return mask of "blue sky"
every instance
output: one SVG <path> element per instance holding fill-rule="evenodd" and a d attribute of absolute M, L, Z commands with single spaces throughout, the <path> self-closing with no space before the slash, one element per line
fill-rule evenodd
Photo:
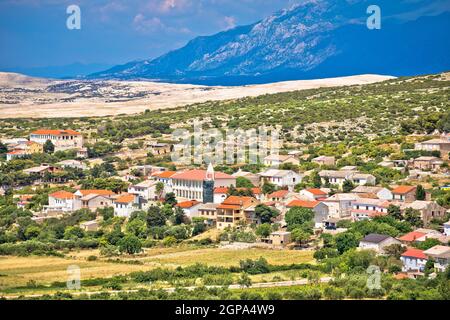
<path fill-rule="evenodd" d="M 252 23 L 282 8 L 290 5 L 294 1 L 284 0 L 241 0 L 237 1 L 221 0 L 84 0 L 1 0 L 0 6 L 0 68 L 29 67 L 64 65 L 79 62 L 88 64 L 93 63 L 113 64 L 123 63 L 133 60 L 155 57 L 182 46 L 195 36 L 212 34 L 239 25 Z M 81 10 L 81 30 L 67 30 L 66 25 L 67 16 L 66 9 L 69 4 L 78 4 Z"/>
<path fill-rule="evenodd" d="M 278 10 L 303 0 L 67 0 L 0 0 L 0 69 L 23 67 L 40 67 L 66 65 L 78 62 L 86 64 L 99 63 L 111 65 L 119 64 L 134 60 L 156 57 L 168 51 L 182 46 L 191 39 L 200 35 L 208 35 L 240 25 L 254 23 Z M 390 4 L 402 2 L 403 8 L 394 12 L 407 20 L 423 15 L 436 14 L 450 9 L 449 0 L 391 0 Z M 66 25 L 66 7 L 75 3 L 81 7 L 81 30 L 67 30 Z M 350 2 L 359 0 L 346 0 Z M 381 1 L 370 1 L 376 3 Z"/>

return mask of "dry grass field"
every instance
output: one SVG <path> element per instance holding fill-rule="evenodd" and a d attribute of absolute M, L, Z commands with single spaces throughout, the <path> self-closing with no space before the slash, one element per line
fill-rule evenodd
<path fill-rule="evenodd" d="M 143 254 L 131 257 L 120 257 L 120 261 L 139 261 L 144 264 L 131 264 L 108 262 L 104 257 L 94 261 L 87 261 L 88 256 L 99 256 L 98 250 L 86 250 L 70 253 L 66 258 L 50 257 L 9 257 L 4 256 L 0 257 L 0 292 L 11 288 L 25 286 L 32 280 L 39 284 L 48 285 L 56 281 L 66 282 L 67 278 L 67 268 L 72 265 L 80 266 L 82 279 L 99 278 L 106 278 L 118 275 L 122 275 L 137 271 L 145 271 L 159 266 L 170 267 L 185 266 L 197 263 L 220 266 L 227 266 L 238 265 L 240 260 L 249 258 L 253 260 L 263 256 L 270 263 L 275 265 L 308 262 L 313 262 L 312 251 L 296 251 L 257 249 L 234 250 L 213 248 L 199 249 L 194 249 L 187 247 L 177 248 L 155 248 L 149 249 Z M 271 274 L 262 279 L 254 279 L 269 281 L 275 275 Z"/>

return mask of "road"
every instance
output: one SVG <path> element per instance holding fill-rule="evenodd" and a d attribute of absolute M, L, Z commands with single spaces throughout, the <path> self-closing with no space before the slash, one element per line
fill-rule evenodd
<path fill-rule="evenodd" d="M 302 279 L 300 280 L 287 281 L 273 282 L 266 282 L 256 283 L 252 284 L 249 288 L 260 288 L 281 287 L 285 287 L 301 285 L 308 285 L 308 279 Z M 67 292 L 75 296 L 83 295 L 87 295 L 89 296 L 102 293 L 117 294 L 122 292 L 127 293 L 136 293 L 140 291 L 137 288 L 132 290 L 115 290 L 101 291 L 71 292 Z M 36 294 L 32 295 L 25 295 L 3 296 L 7 299 L 16 299 L 20 297 L 29 298 L 38 298 L 44 296 L 44 294 Z M 229 290 L 246 288 L 238 284 L 228 285 Z M 324 277 L 319 279 L 319 283 L 327 283 L 333 279 L 330 277 Z M 169 293 L 172 293 L 177 289 L 172 287 L 170 288 L 161 288 Z M 182 288 L 190 291 L 195 290 L 198 286 L 191 286 L 189 287 L 184 287 Z M 220 288 L 224 286 L 205 286 L 209 289 L 216 288 Z"/>

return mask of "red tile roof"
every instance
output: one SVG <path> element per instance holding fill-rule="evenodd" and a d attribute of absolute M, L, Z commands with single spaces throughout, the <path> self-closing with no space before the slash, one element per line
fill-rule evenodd
<path fill-rule="evenodd" d="M 62 190 L 60 191 L 58 191 L 51 194 L 48 196 L 58 199 L 72 199 L 74 198 L 74 194 L 73 193 Z"/>
<path fill-rule="evenodd" d="M 40 129 L 31 133 L 31 134 L 40 135 L 80 135 L 82 134 L 73 130 L 54 130 Z"/>
<path fill-rule="evenodd" d="M 228 192 L 229 188 L 227 187 L 218 187 L 214 189 L 214 193 L 218 194 L 222 194 L 222 193 L 226 194 Z M 262 192 L 260 188 L 250 188 L 250 189 L 255 195 L 257 194 L 261 194 Z M 241 191 L 246 190 L 249 188 L 236 188 L 236 190 Z"/>
<path fill-rule="evenodd" d="M 408 242 L 412 242 L 426 235 L 427 234 L 420 232 L 414 231 L 409 233 L 408 233 L 398 238 L 398 240 Z"/>
<path fill-rule="evenodd" d="M 296 207 L 309 208 L 311 209 L 318 205 L 321 202 L 315 201 L 311 201 L 297 200 L 293 200 L 286 206 L 290 208 L 292 207 Z"/>
<path fill-rule="evenodd" d="M 283 198 L 290 193 L 289 192 L 288 190 L 279 190 L 277 191 L 276 191 L 268 195 L 269 200 L 270 199 L 275 198 Z"/>
<path fill-rule="evenodd" d="M 391 191 L 393 192 L 391 193 L 398 194 L 406 194 L 412 192 L 416 189 L 416 186 L 399 186 Z"/>
<path fill-rule="evenodd" d="M 316 188 L 311 188 L 313 189 L 307 189 L 305 190 L 313 194 L 314 195 L 318 196 L 322 196 L 327 195 L 327 193 L 321 190 Z"/>
<path fill-rule="evenodd" d="M 425 255 L 423 250 L 418 249 L 414 248 L 408 248 L 408 250 L 404 252 L 401 256 L 406 257 L 410 257 L 419 259 L 423 259 L 427 260 L 427 256 Z"/>
<path fill-rule="evenodd" d="M 158 172 L 153 174 L 152 176 L 162 178 L 170 178 L 177 173 L 175 172 L 177 171 L 165 171 L 163 172 Z"/>
<path fill-rule="evenodd" d="M 193 200 L 189 200 L 191 201 L 186 201 L 178 203 L 176 206 L 182 208 L 186 208 L 184 209 L 190 208 L 200 203 L 199 201 Z"/>
<path fill-rule="evenodd" d="M 204 181 L 206 179 L 206 175 L 207 171 L 203 170 L 195 169 L 196 170 L 191 170 L 183 172 L 177 173 L 170 178 L 174 179 L 185 180 Z M 217 179 L 236 179 L 236 178 L 230 175 L 220 172 L 215 172 L 214 176 L 216 180 Z"/>
<path fill-rule="evenodd" d="M 88 196 L 86 195 L 94 194 L 104 196 L 108 196 L 115 195 L 115 193 L 109 190 L 79 190 L 83 196 Z"/>
<path fill-rule="evenodd" d="M 16 155 L 20 154 L 24 155 L 27 154 L 26 151 L 22 150 L 16 150 L 9 152 L 6 154 L 12 155 Z"/>
<path fill-rule="evenodd" d="M 126 194 L 121 196 L 114 201 L 117 203 L 127 203 L 127 204 L 134 201 L 135 200 L 135 196 L 130 194 Z"/>
<path fill-rule="evenodd" d="M 251 205 L 255 199 L 252 197 L 250 197 L 230 196 L 223 202 L 217 207 L 220 209 L 239 209 L 242 207 L 246 207 Z"/>

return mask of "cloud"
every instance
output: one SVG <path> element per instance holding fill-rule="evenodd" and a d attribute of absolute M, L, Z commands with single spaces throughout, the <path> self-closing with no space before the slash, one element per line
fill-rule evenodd
<path fill-rule="evenodd" d="M 223 20 L 224 26 L 226 31 L 227 30 L 231 29 L 235 27 L 236 27 L 236 18 L 232 16 L 225 16 Z"/>
<path fill-rule="evenodd" d="M 154 33 L 159 32 L 170 33 L 189 34 L 193 32 L 187 27 L 176 27 L 168 26 L 158 17 L 147 17 L 142 14 L 137 14 L 133 20 L 133 26 L 136 31 L 143 33 Z"/>

